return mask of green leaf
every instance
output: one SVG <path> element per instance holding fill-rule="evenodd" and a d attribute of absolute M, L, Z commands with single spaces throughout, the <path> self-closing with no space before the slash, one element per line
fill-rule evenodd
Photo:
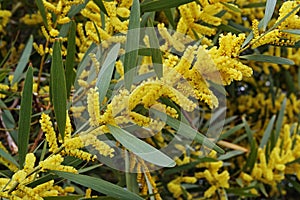
<path fill-rule="evenodd" d="M 23 168 L 23 165 L 25 161 L 25 157 L 27 153 L 29 140 L 30 128 L 32 109 L 32 102 L 33 82 L 33 70 L 31 66 L 30 65 L 27 71 L 21 100 L 21 105 L 19 119 L 18 141 L 19 162 L 20 169 L 21 168 Z"/>
<path fill-rule="evenodd" d="M 66 65 L 65 69 L 66 85 L 67 95 L 67 99 L 68 99 L 70 95 L 70 91 L 73 84 L 75 80 L 75 76 L 73 68 L 74 68 L 75 55 L 76 51 L 76 46 L 75 42 L 76 36 L 76 23 L 73 21 L 72 20 L 70 24 L 71 24 L 69 32 L 67 49 L 67 53 L 65 65 Z"/>
<path fill-rule="evenodd" d="M 67 17 L 68 16 L 70 18 L 72 18 L 83 9 L 87 6 L 86 5 L 89 1 L 90 0 L 85 0 L 83 4 L 73 5 L 68 13 Z"/>
<path fill-rule="evenodd" d="M 261 2 L 257 3 L 250 3 L 246 5 L 243 6 L 243 8 L 254 8 L 265 7 L 265 2 Z"/>
<path fill-rule="evenodd" d="M 24 70 L 29 60 L 30 55 L 31 55 L 33 40 L 33 36 L 31 35 L 26 45 L 21 57 L 15 70 L 14 75 L 12 82 L 12 85 L 20 81 L 22 77 L 21 77 Z"/>
<path fill-rule="evenodd" d="M 162 55 L 161 51 L 160 50 L 159 40 L 158 39 L 155 30 L 151 21 L 149 19 L 149 23 L 151 26 L 146 29 L 146 33 L 149 37 L 150 44 L 151 56 L 152 62 L 154 66 L 154 70 L 158 78 L 161 78 L 163 75 Z"/>
<path fill-rule="evenodd" d="M 102 12 L 103 12 L 108 16 L 107 10 L 106 9 L 104 5 L 102 0 L 93 0 L 98 7 L 99 7 Z"/>
<path fill-rule="evenodd" d="M 275 143 L 276 143 L 279 137 L 281 128 L 283 123 L 284 114 L 286 106 L 287 99 L 285 97 L 281 105 L 281 107 L 279 112 L 277 122 L 276 120 L 275 131 Z"/>
<path fill-rule="evenodd" d="M 163 11 L 165 14 L 169 22 L 173 29 L 177 28 L 176 27 L 176 26 L 173 16 L 174 16 L 172 11 L 171 8 L 167 8 L 169 9 L 164 9 Z"/>
<path fill-rule="evenodd" d="M 244 117 L 242 119 L 245 126 L 246 133 L 250 144 L 250 153 L 248 157 L 245 165 L 243 170 L 245 171 L 248 170 L 251 172 L 253 168 L 256 161 L 257 155 L 257 146 L 255 140 L 252 138 L 254 138 L 253 133 Z"/>
<path fill-rule="evenodd" d="M 235 150 L 227 152 L 226 153 L 218 157 L 218 160 L 226 160 L 231 158 L 245 153 L 245 152 L 238 150 Z"/>
<path fill-rule="evenodd" d="M 154 109 L 151 109 L 152 112 L 161 119 L 167 118 L 166 121 L 166 123 L 174 129 L 180 134 L 188 138 L 193 139 L 197 142 L 208 147 L 209 148 L 211 148 L 220 153 L 224 153 L 224 150 L 219 147 L 202 134 L 197 131 L 190 126 L 178 120 L 173 118 L 166 114 Z"/>
<path fill-rule="evenodd" d="M 142 3 L 141 4 L 141 11 L 142 13 L 147 12 L 158 11 L 163 10 L 169 8 L 177 7 L 183 4 L 185 4 L 195 1 L 193 0 L 178 0 L 174 1 L 166 0 L 156 0 L 152 1 L 146 1 Z"/>
<path fill-rule="evenodd" d="M 222 140 L 227 138 L 239 130 L 244 127 L 244 124 L 240 124 L 238 125 L 237 125 L 225 132 L 226 133 L 221 134 L 219 138 L 218 139 L 218 140 Z"/>
<path fill-rule="evenodd" d="M 76 74 L 76 80 L 80 79 L 79 78 L 79 77 L 83 71 L 84 69 L 85 71 L 86 67 L 87 65 L 88 67 L 90 60 L 89 54 L 94 51 L 95 48 L 97 48 L 97 45 L 94 43 L 92 43 L 92 44 L 85 53 L 80 63 L 79 62 L 78 68 Z M 78 88 L 79 86 L 77 82 L 75 82 L 75 88 Z"/>
<path fill-rule="evenodd" d="M 140 36 L 140 11 L 139 0 L 133 0 L 133 4 L 131 8 L 131 14 L 129 20 L 129 24 L 128 31 L 126 39 L 125 49 L 124 68 L 124 72 L 125 88 L 130 91 L 131 87 L 135 74 L 135 69 L 137 66 L 138 53 Z"/>
<path fill-rule="evenodd" d="M 83 195 L 74 195 L 70 196 L 55 196 L 43 197 L 44 200 L 77 200 L 85 196 Z"/>
<path fill-rule="evenodd" d="M 237 34 L 241 33 L 242 31 L 232 26 L 224 24 L 222 24 L 218 26 L 221 30 L 228 32 L 231 32 Z"/>
<path fill-rule="evenodd" d="M 264 147 L 267 143 L 270 137 L 273 127 L 276 117 L 274 114 L 269 122 L 267 127 L 265 131 L 264 132 L 263 137 L 262 139 L 259 147 L 261 148 L 265 148 Z"/>
<path fill-rule="evenodd" d="M 294 62 L 292 60 L 285 58 L 274 56 L 258 54 L 253 54 L 251 55 L 247 55 L 241 56 L 238 58 L 249 60 L 264 62 L 268 62 L 277 64 L 281 64 L 294 65 Z"/>
<path fill-rule="evenodd" d="M 173 168 L 168 169 L 163 172 L 163 176 L 168 176 L 175 173 L 182 173 L 182 171 L 187 170 L 189 170 L 195 168 L 195 166 L 199 164 L 199 163 L 208 162 L 216 162 L 217 160 L 212 158 L 206 157 L 202 157 L 204 158 L 197 158 L 197 161 L 192 162 L 178 166 L 177 166 Z"/>
<path fill-rule="evenodd" d="M 0 157 L 6 159 L 8 161 L 9 161 L 18 167 L 19 167 L 19 165 L 13 157 L 8 153 L 2 149 L 0 149 Z"/>
<path fill-rule="evenodd" d="M 287 176 L 287 179 L 292 185 L 295 190 L 300 193 L 300 183 L 299 182 L 294 180 L 289 176 Z"/>
<path fill-rule="evenodd" d="M 53 47 L 53 57 L 51 66 L 50 77 L 50 82 L 51 94 L 52 102 L 54 107 L 54 111 L 58 128 L 59 132 L 60 133 L 62 138 L 64 138 L 64 134 L 66 123 L 66 105 L 67 93 L 66 88 L 65 73 L 62 60 L 60 43 L 59 40 L 55 40 Z"/>
<path fill-rule="evenodd" d="M 284 32 L 292 34 L 300 35 L 300 30 L 298 29 L 294 29 L 296 30 L 282 30 L 282 32 Z"/>
<path fill-rule="evenodd" d="M 128 191 L 123 188 L 104 180 L 90 176 L 83 175 L 70 173 L 68 172 L 56 171 L 52 171 L 56 174 L 61 177 L 81 185 L 85 187 L 91 188 L 91 189 L 109 196 L 124 200 L 143 200 L 143 198 L 138 196 L 138 195 Z"/>
<path fill-rule="evenodd" d="M 172 167 L 176 164 L 173 160 L 163 153 L 150 145 L 147 143 L 134 136 L 128 132 L 127 131 L 115 126 L 109 125 L 108 124 L 108 129 L 109 127 L 111 133 L 118 142 L 119 142 L 125 147 L 132 152 L 146 161 L 163 167 Z"/>
<path fill-rule="evenodd" d="M 10 133 L 12 137 L 15 142 L 18 142 L 18 132 L 16 130 L 16 123 L 12 114 L 7 108 L 6 104 L 0 99 L 0 107 L 2 110 L 2 118 L 3 122 L 5 125 L 7 129 L 13 129 L 8 132 Z"/>
<path fill-rule="evenodd" d="M 120 43 L 119 45 L 118 43 L 114 45 L 108 53 L 106 58 L 100 71 L 97 79 L 96 86 L 98 87 L 99 93 L 99 100 L 100 104 L 102 103 L 106 95 L 109 88 L 110 83 L 114 69 L 115 63 L 117 59 L 119 53 L 120 47 Z"/>
<path fill-rule="evenodd" d="M 253 32 L 252 30 L 246 38 L 241 47 L 244 48 L 248 43 L 249 45 L 249 43 L 254 37 Z"/>
<path fill-rule="evenodd" d="M 47 20 L 45 8 L 42 0 L 35 0 L 37 6 L 39 10 L 43 20 L 44 24 L 47 29 L 48 26 L 48 22 Z"/>
<path fill-rule="evenodd" d="M 235 5 L 231 3 L 221 2 L 224 6 L 231 10 L 235 12 L 237 12 L 241 13 L 242 12 L 240 8 Z"/>
<path fill-rule="evenodd" d="M 260 22 L 258 26 L 258 27 L 264 29 L 262 30 L 266 30 L 268 24 L 271 19 L 275 9 L 276 3 L 278 1 L 274 0 L 267 0 L 265 9 L 265 13 L 263 18 Z"/>

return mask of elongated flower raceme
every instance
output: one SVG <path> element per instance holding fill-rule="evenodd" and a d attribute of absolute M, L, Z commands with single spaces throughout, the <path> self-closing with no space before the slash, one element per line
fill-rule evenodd
<path fill-rule="evenodd" d="M 50 152 L 54 152 L 58 149 L 57 138 L 56 134 L 53 127 L 51 120 L 50 122 L 50 118 L 47 114 L 43 113 L 42 113 L 40 121 L 41 127 L 41 128 L 45 134 L 46 135 L 46 139 L 48 143 L 50 148 L 49 150 Z"/>
<path fill-rule="evenodd" d="M 89 91 L 87 98 L 88 110 L 89 116 L 90 114 L 89 122 L 91 126 L 98 126 L 100 122 L 100 108 L 99 97 L 99 93 L 97 88 L 90 88 Z"/>

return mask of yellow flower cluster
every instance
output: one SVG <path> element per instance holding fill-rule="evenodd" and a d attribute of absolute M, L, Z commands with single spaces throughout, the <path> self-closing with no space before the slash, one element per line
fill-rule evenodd
<path fill-rule="evenodd" d="M 242 174 L 241 177 L 243 180 L 249 183 L 255 180 L 257 180 L 272 187 L 271 194 L 277 194 L 277 185 L 285 179 L 286 174 L 292 174 L 297 176 L 298 180 L 300 180 L 300 173 L 297 169 L 300 165 L 296 162 L 292 162 L 300 158 L 299 150 L 300 148 L 300 139 L 299 135 L 295 134 L 297 130 L 291 126 L 287 124 L 285 124 L 278 139 L 274 148 L 269 152 L 267 148 L 258 148 L 257 162 L 255 164 L 250 176 L 247 174 Z"/>
<path fill-rule="evenodd" d="M 251 43 L 253 49 L 266 44 L 287 45 L 294 45 L 299 39 L 300 41 L 300 36 L 295 34 L 288 33 L 283 31 L 287 30 L 291 30 L 296 29 L 296 30 L 300 28 L 300 21 L 299 16 L 295 14 L 300 10 L 299 4 L 300 5 L 298 1 L 287 1 L 285 2 L 284 2 L 279 10 L 279 16 L 275 23 L 280 23 L 278 27 L 277 28 L 270 31 L 268 31 L 262 34 L 259 34 L 258 23 L 259 22 L 255 19 L 253 20 L 252 29 L 253 29 L 254 37 Z M 285 17 L 286 17 L 283 22 L 279 22 Z M 286 16 L 292 12 L 292 14 L 287 17 Z"/>
<path fill-rule="evenodd" d="M 220 190 L 225 188 L 229 188 L 229 180 L 230 178 L 229 173 L 226 169 L 220 173 L 219 172 L 223 165 L 223 161 L 218 161 L 216 162 L 209 162 L 201 163 L 196 167 L 201 168 L 207 168 L 202 172 L 197 172 L 195 173 L 195 177 L 199 179 L 204 178 L 208 181 L 211 186 L 205 191 L 204 196 L 204 197 L 209 198 L 215 195 L 217 190 Z M 216 153 L 215 151 L 211 151 L 210 155 L 208 156 L 214 158 L 216 157 Z"/>
<path fill-rule="evenodd" d="M 11 16 L 11 11 L 7 10 L 0 10 L 0 33 L 4 34 L 6 33 L 5 28 L 7 25 Z"/>
<path fill-rule="evenodd" d="M 180 15 L 180 19 L 176 28 L 177 33 L 186 34 L 195 39 L 197 38 L 201 38 L 203 44 L 211 45 L 213 42 L 204 36 L 210 36 L 215 35 L 217 29 L 202 24 L 204 23 L 215 26 L 215 27 L 220 25 L 222 21 L 221 18 L 214 16 L 225 8 L 220 2 L 210 2 L 205 0 L 200 2 L 200 4 L 193 2 L 179 6 Z"/>
<path fill-rule="evenodd" d="M 253 125 L 253 130 L 258 130 L 254 136 L 262 136 L 263 133 L 268 123 L 268 120 L 265 122 L 262 120 L 272 118 L 272 115 L 277 114 L 281 108 L 282 103 L 286 95 L 282 93 L 277 95 L 273 106 L 271 94 L 266 94 L 262 92 L 255 95 L 244 95 L 238 98 L 237 101 L 236 107 L 233 105 L 229 105 L 233 110 L 237 109 L 240 113 L 246 113 L 250 122 L 254 120 L 252 116 L 255 112 L 257 119 Z M 298 114 L 300 111 L 300 102 L 294 94 L 291 94 L 289 98 L 287 98 L 286 107 L 286 111 L 283 119 L 283 123 L 293 123 L 298 121 Z"/>
<path fill-rule="evenodd" d="M 73 5 L 83 4 L 85 2 L 82 0 L 77 0 L 73 1 L 67 0 L 60 0 L 57 2 L 49 2 L 45 0 L 42 1 L 46 11 L 47 25 L 48 26 L 41 26 L 41 31 L 43 35 L 46 39 L 47 41 L 45 45 L 40 44 L 38 45 L 35 41 L 33 44 L 34 49 L 42 56 L 48 53 L 52 54 L 52 48 L 48 48 L 49 42 L 53 43 L 58 36 L 62 42 L 63 41 L 67 41 L 67 37 L 59 37 L 59 26 L 66 24 L 68 24 L 71 20 L 68 15 Z M 26 15 L 21 19 L 24 23 L 29 24 L 35 24 L 41 21 L 41 17 L 38 17 L 34 14 L 30 16 Z M 62 54 L 66 56 L 66 49 L 62 44 Z M 38 20 L 34 21 L 30 18 L 34 17 Z"/>
<path fill-rule="evenodd" d="M 8 160 L 1 156 L 0 159 L 0 163 L 7 167 L 8 169 L 14 172 L 18 170 L 18 167 L 12 162 Z M 1 141 L 0 143 L 0 149 L 1 149 L 7 153 L 9 153 L 6 148 L 2 143 Z"/>
<path fill-rule="evenodd" d="M 10 86 L 3 84 L 0 83 L 0 93 L 1 91 L 0 95 L 0 99 L 2 99 L 6 97 L 7 96 L 3 93 L 1 92 L 6 91 L 10 88 L 8 87 Z"/>
<path fill-rule="evenodd" d="M 39 24 L 43 22 L 43 20 L 40 13 L 38 12 L 39 13 L 27 14 L 20 19 L 20 23 L 21 22 L 27 25 L 35 25 Z"/>
<path fill-rule="evenodd" d="M 60 165 L 63 159 L 60 155 L 56 155 L 49 157 L 45 160 L 40 162 L 38 166 L 35 168 L 36 156 L 32 153 L 27 153 L 25 161 L 24 168 L 15 172 L 11 179 L 7 178 L 0 178 L 1 197 L 4 197 L 12 199 L 36 199 L 40 200 L 47 196 L 52 196 L 65 195 L 69 192 L 74 192 L 74 187 L 67 187 L 63 189 L 62 187 L 54 185 L 54 179 L 36 186 L 32 188 L 26 185 L 30 183 L 37 177 L 40 170 L 44 171 L 49 169 L 66 171 L 73 172 L 77 173 L 77 170 L 71 167 Z"/>
<path fill-rule="evenodd" d="M 174 198 L 178 199 L 182 194 L 183 196 L 183 192 L 182 188 L 181 183 L 195 183 L 197 182 L 197 178 L 193 177 L 183 176 L 185 177 L 178 177 L 174 179 L 170 182 L 167 184 L 168 190 L 172 193 Z M 192 195 L 189 193 L 187 193 L 187 199 L 189 200 L 193 199 Z"/>
<path fill-rule="evenodd" d="M 51 123 L 50 118 L 47 114 L 43 113 L 42 114 L 40 122 L 43 131 L 46 135 L 46 139 L 50 147 L 49 151 L 55 154 L 68 155 L 76 157 L 86 161 L 95 160 L 97 156 L 94 156 L 89 153 L 79 149 L 85 147 L 84 141 L 82 141 L 82 138 L 78 137 L 71 137 L 72 128 L 68 114 L 67 116 L 65 133 L 65 137 L 64 140 L 56 136 L 56 134 L 53 128 L 52 121 Z M 57 160 L 56 162 L 58 164 L 61 158 L 57 157 L 53 157 Z M 59 145 L 61 146 L 58 145 L 58 141 L 63 144 Z M 105 149 L 111 149 L 109 148 L 105 146 Z M 52 166 L 54 167 L 58 165 L 56 164 Z M 109 155 L 106 152 L 105 155 Z"/>

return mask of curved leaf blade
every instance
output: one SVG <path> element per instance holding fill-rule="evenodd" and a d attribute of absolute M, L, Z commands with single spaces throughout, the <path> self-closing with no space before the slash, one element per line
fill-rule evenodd
<path fill-rule="evenodd" d="M 193 0 L 178 0 L 174 1 L 166 0 L 157 0 L 155 1 L 149 1 L 142 3 L 141 4 L 141 11 L 142 13 L 147 12 L 158 11 L 169 8 L 177 7 L 183 4 L 185 4 L 195 1 Z"/>
<path fill-rule="evenodd" d="M 265 9 L 265 13 L 263 18 L 260 22 L 258 26 L 260 28 L 261 26 L 263 30 L 266 30 L 268 24 L 271 19 L 274 12 L 277 1 L 275 0 L 267 0 Z"/>
<path fill-rule="evenodd" d="M 27 43 L 20 59 L 16 68 L 12 82 L 12 85 L 20 81 L 22 77 L 22 74 L 29 60 L 30 55 L 32 50 L 33 38 L 33 36 L 31 35 Z"/>
<path fill-rule="evenodd" d="M 130 91 L 131 86 L 135 75 L 135 69 L 137 65 L 138 54 L 140 35 L 139 29 L 140 27 L 140 7 L 139 0 L 133 0 L 133 4 L 131 8 L 131 14 L 129 20 L 129 24 L 125 47 L 124 68 L 124 72 L 125 88 Z"/>
<path fill-rule="evenodd" d="M 120 44 L 117 44 L 112 47 L 107 56 L 100 71 L 97 79 L 96 86 L 98 87 L 99 93 L 99 103 L 103 102 L 109 88 L 115 64 L 115 63 L 117 59 L 120 48 Z"/>
<path fill-rule="evenodd" d="M 206 137 L 202 134 L 197 131 L 190 126 L 178 120 L 173 118 L 166 114 L 154 109 L 150 110 L 157 116 L 161 119 L 167 118 L 166 121 L 167 124 L 177 131 L 178 131 L 178 133 L 187 137 L 191 139 L 193 139 L 197 142 L 215 150 L 216 151 L 220 153 L 224 153 L 224 150 L 222 149 L 213 142 L 211 141 Z"/>
<path fill-rule="evenodd" d="M 69 173 L 69 172 L 56 171 L 52 171 L 56 174 L 61 177 L 69 180 L 76 183 L 92 189 L 99 192 L 109 196 L 124 200 L 142 200 L 144 199 L 138 196 L 138 195 L 128 191 L 116 185 L 104 180 L 97 178 L 85 175 Z"/>
<path fill-rule="evenodd" d="M 249 60 L 264 62 L 268 62 L 272 63 L 279 64 L 294 65 L 294 62 L 292 60 L 285 58 L 274 56 L 258 54 L 253 54 L 251 55 L 247 55 L 241 56 L 238 58 Z"/>
<path fill-rule="evenodd" d="M 0 157 L 6 159 L 6 160 L 11 162 L 12 163 L 16 166 L 19 167 L 19 165 L 15 159 L 8 153 L 6 152 L 2 149 L 0 149 Z"/>
<path fill-rule="evenodd" d="M 48 26 L 48 22 L 47 20 L 45 8 L 42 0 L 35 0 L 35 2 L 41 14 L 43 20 L 43 24 L 44 22 L 46 29 Z"/>
<path fill-rule="evenodd" d="M 128 132 L 127 131 L 115 126 L 109 125 L 108 124 L 108 128 L 109 128 L 111 133 L 117 141 L 118 141 L 125 147 L 132 152 L 146 161 L 163 167 L 172 167 L 176 164 L 173 160 L 163 153 L 155 148 L 134 136 Z"/>
<path fill-rule="evenodd" d="M 261 148 L 265 148 L 264 147 L 267 143 L 269 140 L 273 127 L 275 121 L 276 115 L 273 115 L 267 126 L 267 127 L 263 135 L 263 138 L 262 139 L 259 147 Z"/>
<path fill-rule="evenodd" d="M 67 98 L 69 98 L 71 88 L 75 80 L 75 72 L 73 71 L 73 67 L 75 59 L 76 47 L 75 41 L 76 37 L 76 23 L 73 21 L 71 21 L 71 22 L 68 39 L 67 53 L 66 60 L 66 64 L 65 62 L 66 67 L 65 72 L 66 82 Z"/>

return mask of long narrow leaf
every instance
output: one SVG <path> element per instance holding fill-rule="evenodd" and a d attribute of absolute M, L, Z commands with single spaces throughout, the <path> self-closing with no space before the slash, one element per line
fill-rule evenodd
<path fill-rule="evenodd" d="M 238 150 L 235 150 L 227 152 L 226 153 L 218 157 L 218 160 L 226 160 L 231 158 L 245 153 L 246 152 Z"/>
<path fill-rule="evenodd" d="M 77 174 L 75 174 L 67 172 L 57 171 L 52 171 L 56 174 L 61 177 L 81 185 L 86 187 L 91 188 L 91 189 L 109 196 L 124 200 L 142 200 L 144 199 L 138 196 L 138 195 L 128 191 L 116 185 L 104 180 L 97 178 L 89 176 Z"/>
<path fill-rule="evenodd" d="M 253 31 L 251 31 L 243 43 L 241 47 L 244 48 L 248 43 L 249 45 L 249 42 L 253 39 L 254 35 L 253 36 Z"/>
<path fill-rule="evenodd" d="M 24 88 L 22 93 L 21 104 L 19 119 L 18 141 L 19 159 L 19 164 L 20 168 L 23 168 L 24 160 L 25 162 L 25 157 L 27 153 L 29 140 L 30 128 L 31 119 L 32 107 L 32 101 L 33 81 L 33 70 L 31 66 L 30 65 L 27 71 L 25 81 Z"/>
<path fill-rule="evenodd" d="M 64 138 L 64 134 L 66 122 L 66 104 L 67 94 L 66 87 L 65 74 L 62 60 L 60 43 L 59 40 L 55 40 L 55 42 L 53 48 L 53 57 L 51 67 L 50 77 L 51 79 L 51 83 L 50 88 L 51 86 L 51 92 L 52 102 L 54 107 L 54 111 L 56 119 L 59 132 L 61 134 L 62 138 Z"/>
<path fill-rule="evenodd" d="M 154 70 L 157 76 L 157 77 L 161 78 L 163 75 L 162 54 L 160 50 L 159 42 L 154 28 L 152 28 L 153 26 L 152 22 L 149 20 L 150 25 L 151 23 L 151 27 L 147 28 L 146 31 L 149 37 L 151 53 L 151 56 L 152 62 L 154 66 Z"/>
<path fill-rule="evenodd" d="M 139 44 L 140 32 L 139 28 L 140 26 L 140 9 L 139 0 L 133 0 L 133 4 L 131 8 L 131 15 L 130 15 L 128 31 L 126 39 L 125 50 L 124 67 L 124 71 L 125 89 L 130 90 L 135 74 L 135 69 L 137 65 L 138 53 Z"/>
<path fill-rule="evenodd" d="M 45 8 L 42 0 L 35 0 L 37 6 L 39 10 L 41 15 L 46 28 L 48 27 L 48 22 L 47 20 Z"/>
<path fill-rule="evenodd" d="M 2 118 L 3 122 L 8 130 L 9 129 L 10 129 L 9 133 L 10 133 L 12 137 L 15 142 L 18 142 L 18 132 L 16 130 L 16 123 L 14 118 L 10 110 L 6 108 L 8 107 L 6 105 L 0 98 L 0 108 L 3 109 L 2 112 Z"/>
<path fill-rule="evenodd" d="M 222 140 L 227 138 L 239 130 L 244 127 L 244 124 L 240 124 L 238 125 L 237 125 L 232 128 L 221 135 L 220 136 L 218 140 Z"/>
<path fill-rule="evenodd" d="M 248 60 L 258 61 L 263 62 L 268 62 L 277 64 L 281 64 L 294 65 L 294 62 L 292 60 L 285 58 L 274 56 L 258 54 L 251 54 L 253 55 L 248 55 L 240 56 L 240 58 Z"/>
<path fill-rule="evenodd" d="M 275 127 L 275 143 L 276 143 L 279 137 L 281 128 L 283 123 L 283 119 L 286 106 L 287 99 L 285 98 L 282 103 L 281 106 L 278 116 Z"/>
<path fill-rule="evenodd" d="M 294 29 L 290 30 L 282 30 L 282 32 L 290 33 L 291 34 L 300 35 L 300 30 L 298 29 L 292 30 Z"/>
<path fill-rule="evenodd" d="M 127 131 L 115 126 L 109 125 L 108 126 L 109 128 L 111 133 L 118 142 L 119 142 L 125 147 L 132 152 L 146 161 L 162 167 L 171 167 L 175 166 L 176 163 L 170 158 L 166 155 L 164 154 L 160 151 L 148 144 L 129 133 Z"/>
<path fill-rule="evenodd" d="M 169 8 L 177 7 L 183 4 L 189 3 L 195 0 L 178 0 L 174 1 L 166 0 L 157 0 L 155 1 L 150 1 L 142 3 L 141 4 L 141 11 L 142 13 L 147 12 L 158 11 Z"/>
<path fill-rule="evenodd" d="M 193 129 L 193 128 L 186 124 L 163 113 L 157 110 L 152 109 L 152 112 L 161 119 L 167 118 L 166 121 L 167 124 L 177 131 L 179 132 L 177 133 L 183 135 L 188 138 L 193 139 L 197 142 L 215 150 L 220 153 L 224 153 L 224 150 L 219 147 L 218 146 L 196 130 Z"/>
<path fill-rule="evenodd" d="M 119 53 L 120 48 L 120 44 L 117 44 L 113 46 L 107 55 L 107 56 L 104 62 L 97 79 L 96 85 L 98 88 L 100 92 L 99 93 L 99 99 L 100 103 L 103 102 L 104 99 L 108 90 L 112 76 L 115 64 L 116 61 Z"/>
<path fill-rule="evenodd" d="M 98 7 L 99 7 L 101 11 L 105 13 L 107 15 L 108 15 L 107 11 L 104 5 L 102 0 L 93 0 Z"/>
<path fill-rule="evenodd" d="M 68 41 L 67 51 L 66 62 L 65 64 L 66 66 L 65 72 L 66 82 L 67 98 L 69 98 L 71 88 L 75 80 L 75 73 L 73 70 L 74 63 L 75 59 L 76 47 L 75 41 L 76 37 L 76 25 L 74 21 L 72 21 L 71 24 L 69 32 Z"/>
<path fill-rule="evenodd" d="M 276 116 L 274 114 L 269 122 L 267 127 L 263 135 L 263 138 L 262 139 L 259 147 L 261 148 L 265 148 L 264 147 L 267 143 L 270 137 L 272 131 Z"/>
<path fill-rule="evenodd" d="M 253 133 L 249 126 L 249 125 L 245 119 L 243 117 L 242 119 L 245 126 L 246 133 L 250 144 L 250 153 L 247 159 L 246 163 L 244 167 L 244 170 L 249 170 L 251 172 L 253 168 L 256 161 L 257 155 L 257 145 L 254 139 L 253 138 Z"/>
<path fill-rule="evenodd" d="M 31 35 L 27 43 L 20 59 L 16 68 L 12 82 L 12 85 L 20 81 L 22 77 L 22 74 L 29 60 L 30 55 L 32 50 L 33 38 L 33 36 Z"/>
<path fill-rule="evenodd" d="M 274 0 L 267 0 L 265 9 L 265 13 L 263 18 L 260 22 L 258 26 L 260 28 L 261 26 L 264 31 L 266 29 L 268 24 L 271 19 L 275 9 L 276 3 L 278 1 Z"/>
<path fill-rule="evenodd" d="M 19 165 L 15 159 L 8 153 L 6 152 L 2 149 L 0 149 L 0 157 L 6 159 L 6 160 L 11 162 L 12 163 L 16 166 L 19 167 Z"/>

